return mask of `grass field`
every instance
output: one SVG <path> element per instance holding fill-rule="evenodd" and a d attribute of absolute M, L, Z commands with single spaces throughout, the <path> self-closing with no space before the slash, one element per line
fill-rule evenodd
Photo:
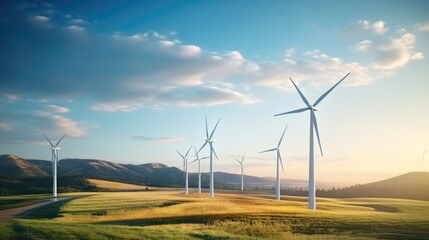
<path fill-rule="evenodd" d="M 296 197 L 283 197 L 281 201 L 274 201 L 272 195 L 231 193 L 217 194 L 213 200 L 205 194 L 191 193 L 188 197 L 177 191 L 146 191 L 144 192 L 123 192 L 67 194 L 61 196 L 77 196 L 76 198 L 51 204 L 35 210 L 25 219 L 17 219 L 0 222 L 0 239 L 330 239 L 334 238 L 347 239 L 427 239 L 429 235 L 429 202 L 412 200 L 359 198 L 349 199 L 318 199 L 318 210 L 314 212 L 307 209 L 306 198 Z"/>

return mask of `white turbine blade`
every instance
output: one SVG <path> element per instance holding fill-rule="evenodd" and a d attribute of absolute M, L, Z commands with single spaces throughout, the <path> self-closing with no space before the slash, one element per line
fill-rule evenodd
<path fill-rule="evenodd" d="M 180 152 L 176 151 L 184 160 L 185 158 Z"/>
<path fill-rule="evenodd" d="M 422 161 L 424 161 L 425 156 L 427 148 L 427 146 L 426 144 L 424 152 L 422 156 Z"/>
<path fill-rule="evenodd" d="M 211 139 L 217 127 L 219 122 L 220 122 L 220 117 L 216 124 L 209 138 L 207 139 Z"/>
<path fill-rule="evenodd" d="M 241 163 L 238 159 L 234 157 L 234 161 L 235 159 L 240 165 Z"/>
<path fill-rule="evenodd" d="M 211 148 L 217 160 L 219 159 L 216 153 L 216 152 L 212 146 L 211 147 Z"/>
<path fill-rule="evenodd" d="M 272 148 L 274 149 L 264 150 L 266 151 L 262 151 L 259 153 L 263 153 L 277 150 L 277 148 Z"/>
<path fill-rule="evenodd" d="M 206 139 L 209 139 L 208 129 L 207 120 L 207 115 L 205 118 L 206 132 Z"/>
<path fill-rule="evenodd" d="M 199 159 L 198 154 L 198 150 L 197 152 L 196 147 L 194 144 L 195 157 L 196 155 L 197 159 Z"/>
<path fill-rule="evenodd" d="M 207 142 L 206 140 L 205 142 L 202 146 L 198 151 L 197 154 L 206 146 Z"/>
<path fill-rule="evenodd" d="M 209 159 L 209 157 L 202 157 L 204 158 L 200 158 L 200 160 Z"/>
<path fill-rule="evenodd" d="M 283 173 L 284 171 L 284 169 L 281 156 L 280 151 L 277 151 L 277 156 L 279 159 L 282 169 Z"/>
<path fill-rule="evenodd" d="M 295 110 L 282 113 L 278 114 L 273 115 L 275 116 L 278 116 L 287 114 L 296 113 L 302 112 L 311 109 L 307 107 L 308 108 L 303 108 Z"/>
<path fill-rule="evenodd" d="M 306 98 L 305 97 L 299 89 L 292 79 L 292 78 L 289 77 L 296 89 L 301 97 L 303 101 L 307 106 L 308 107 L 310 107 L 310 105 Z"/>
<path fill-rule="evenodd" d="M 318 126 L 316 118 L 314 111 L 311 111 L 311 116 L 314 128 L 315 128 L 316 135 L 317 137 L 320 150 L 322 157 L 323 155 L 323 153 L 320 139 L 319 135 Z M 312 131 L 312 130 L 313 129 L 309 130 Z"/>
<path fill-rule="evenodd" d="M 54 146 L 50 140 L 48 139 L 44 133 L 42 133 L 43 135 L 50 144 L 53 149 L 54 147 Z"/>
<path fill-rule="evenodd" d="M 279 148 L 281 144 L 283 138 L 286 130 L 288 126 L 287 124 L 280 139 L 278 144 L 277 148 Z"/>
<path fill-rule="evenodd" d="M 65 136 L 65 133 L 61 138 L 56 144 L 55 146 L 56 148 Z"/>
<path fill-rule="evenodd" d="M 185 158 L 188 156 L 189 152 L 192 147 L 191 145 L 185 155 Z"/>
<path fill-rule="evenodd" d="M 346 77 L 350 75 L 351 72 L 350 72 L 346 75 L 338 82 L 331 88 L 317 99 L 313 106 L 315 107 L 316 106 L 330 93 L 333 89 L 343 81 Z"/>
<path fill-rule="evenodd" d="M 244 153 L 244 155 L 242 157 L 241 163 L 243 163 L 246 153 Z"/>

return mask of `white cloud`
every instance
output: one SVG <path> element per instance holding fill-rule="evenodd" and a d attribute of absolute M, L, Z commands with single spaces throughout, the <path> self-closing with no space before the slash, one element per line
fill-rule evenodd
<path fill-rule="evenodd" d="M 158 42 L 158 44 L 164 47 L 172 47 L 178 44 L 180 44 L 180 41 L 178 40 L 168 41 L 170 40 L 162 40 Z"/>
<path fill-rule="evenodd" d="M 184 138 L 182 137 L 173 136 L 171 137 L 157 137 L 139 136 L 134 136 L 130 139 L 134 140 L 150 142 L 158 142 L 165 143 L 176 142 L 184 140 Z"/>
<path fill-rule="evenodd" d="M 30 19 L 35 22 L 40 23 L 45 23 L 50 21 L 50 18 L 45 16 L 39 15 L 35 15 L 37 16 L 31 16 Z"/>
<path fill-rule="evenodd" d="M 197 56 L 201 53 L 201 48 L 199 46 L 193 45 L 182 45 L 180 48 L 180 52 L 182 56 L 186 57 L 190 57 Z"/>
<path fill-rule="evenodd" d="M 378 21 L 373 24 L 372 25 L 372 31 L 373 29 L 374 33 L 379 34 L 383 34 L 387 31 L 387 27 L 385 22 L 383 21 Z"/>
<path fill-rule="evenodd" d="M 260 76 L 255 80 L 255 84 L 262 86 L 279 88 L 280 89 L 291 89 L 289 78 L 290 77 L 298 81 L 308 81 L 315 85 L 324 84 L 331 84 L 341 78 L 350 71 L 352 73 L 344 83 L 344 85 L 355 86 L 367 84 L 375 79 L 371 74 L 369 68 L 356 62 L 346 62 L 337 57 L 331 57 L 319 50 L 305 51 L 300 58 L 296 57 L 292 58 L 287 58 L 287 61 L 266 63 L 261 66 Z"/>
<path fill-rule="evenodd" d="M 429 31 L 429 21 L 425 21 L 427 22 L 419 23 L 414 25 L 414 29 L 418 31 Z"/>
<path fill-rule="evenodd" d="M 56 105 L 47 105 L 48 109 L 53 112 L 58 113 L 66 113 L 70 111 L 70 109 L 68 109 L 68 108 Z"/>
<path fill-rule="evenodd" d="M 407 64 L 411 60 L 417 60 L 423 58 L 423 54 L 414 50 L 416 42 L 416 36 L 410 33 L 406 33 L 401 36 L 397 37 L 393 37 L 386 39 L 380 40 L 373 45 L 369 51 L 376 55 L 373 64 L 374 68 L 385 70 L 393 70 L 403 66 Z"/>
<path fill-rule="evenodd" d="M 73 26 L 74 25 L 84 24 L 86 21 L 82 19 L 78 18 L 74 19 L 71 19 L 70 22 Z"/>
<path fill-rule="evenodd" d="M 85 31 L 85 28 L 80 26 L 74 25 L 70 26 L 68 26 L 67 29 L 74 32 L 81 32 Z"/>
<path fill-rule="evenodd" d="M 372 42 L 369 40 L 364 40 L 360 42 L 355 46 L 355 49 L 358 51 L 368 51 L 368 50 L 371 46 Z"/>

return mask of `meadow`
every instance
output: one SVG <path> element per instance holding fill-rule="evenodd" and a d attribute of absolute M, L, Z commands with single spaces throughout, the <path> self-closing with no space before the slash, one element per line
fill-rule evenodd
<path fill-rule="evenodd" d="M 207 193 L 199 194 L 192 192 L 187 196 L 176 190 L 152 190 L 154 191 L 126 192 L 66 193 L 60 196 L 73 196 L 74 198 L 44 206 L 35 210 L 24 218 L 18 218 L 0 222 L 0 239 L 334 239 L 426 239 L 429 235 L 429 202 L 414 200 L 371 198 L 360 198 L 340 199 L 318 198 L 318 211 L 307 210 L 307 199 L 303 197 L 283 197 L 281 201 L 275 201 L 273 194 L 245 192 L 218 192 L 214 199 L 209 198 Z M 0 202 L 6 199 L 0 198 Z"/>

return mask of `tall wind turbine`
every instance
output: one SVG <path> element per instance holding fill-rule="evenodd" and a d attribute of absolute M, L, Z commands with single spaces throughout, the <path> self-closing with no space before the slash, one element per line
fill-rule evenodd
<path fill-rule="evenodd" d="M 214 140 L 212 140 L 213 135 L 220 121 L 220 118 L 217 122 L 215 126 L 210 135 L 209 136 L 207 122 L 207 117 L 205 118 L 206 130 L 206 138 L 205 142 L 202 146 L 198 151 L 198 154 L 207 144 L 208 143 L 210 147 L 210 185 L 209 189 L 210 197 L 214 197 L 214 184 L 213 165 L 213 152 L 216 157 L 217 160 L 218 158 L 218 157 L 213 147 Z"/>
<path fill-rule="evenodd" d="M 201 167 L 200 160 L 206 159 L 210 158 L 208 157 L 199 158 L 198 153 L 196 149 L 195 144 L 194 147 L 196 159 L 194 160 L 190 163 L 188 164 L 191 164 L 196 161 L 198 161 L 198 193 L 201 193 Z"/>
<path fill-rule="evenodd" d="M 271 149 L 260 152 L 261 153 L 273 151 L 276 151 L 277 153 L 277 163 L 276 182 L 276 200 L 280 200 L 280 170 L 279 166 L 280 164 L 284 173 L 284 170 L 280 153 L 280 146 L 284 135 L 287 128 L 287 124 L 276 148 Z"/>
<path fill-rule="evenodd" d="M 182 158 L 183 160 L 183 168 L 185 169 L 183 169 L 185 173 L 185 194 L 188 194 L 189 190 L 188 192 L 188 168 L 187 157 L 190 150 L 192 146 L 188 148 L 188 150 L 184 156 L 183 156 L 180 152 L 176 151 Z"/>
<path fill-rule="evenodd" d="M 46 136 L 46 135 L 42 133 L 43 135 L 49 143 L 51 147 L 52 151 L 52 167 L 53 185 L 53 197 L 57 197 L 57 167 L 59 160 L 59 152 L 60 148 L 58 146 L 61 141 L 65 136 L 65 135 L 62 136 L 58 142 L 54 145 L 53 144 Z"/>
<path fill-rule="evenodd" d="M 238 159 L 234 157 L 235 160 L 240 164 L 241 168 L 241 191 L 244 191 L 244 178 L 243 163 L 245 156 L 245 152 L 244 154 L 241 159 L 241 160 Z"/>
<path fill-rule="evenodd" d="M 315 112 L 319 110 L 317 106 L 328 94 L 348 76 L 350 75 L 350 72 L 347 74 L 331 88 L 317 99 L 313 105 L 310 105 L 305 97 L 291 78 L 290 79 L 295 87 L 306 106 L 307 107 L 295 110 L 274 115 L 274 116 L 278 116 L 288 114 L 297 113 L 305 111 L 310 110 L 310 131 L 309 164 L 309 209 L 316 210 L 316 198 L 315 185 L 314 162 L 314 144 L 313 129 L 315 130 L 320 150 L 322 157 L 323 153 L 320 140 Z"/>

